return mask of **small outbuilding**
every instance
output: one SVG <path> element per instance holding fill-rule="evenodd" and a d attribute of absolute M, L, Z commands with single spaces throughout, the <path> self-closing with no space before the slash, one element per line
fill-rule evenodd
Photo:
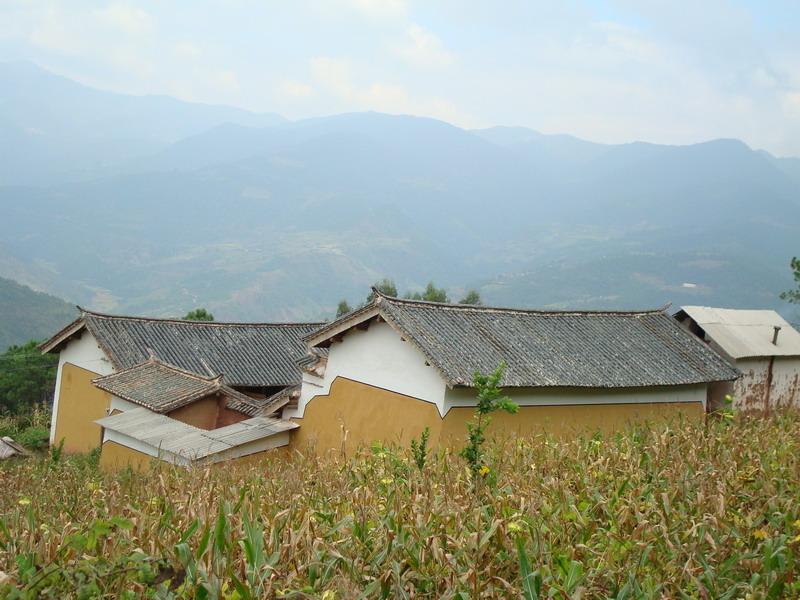
<path fill-rule="evenodd" d="M 742 374 L 740 378 L 728 384 L 728 392 L 733 398 L 734 407 L 741 410 L 767 410 L 800 406 L 800 333 L 776 312 L 772 310 L 748 310 L 693 306 L 683 306 L 675 315 L 676 320 L 685 328 L 734 363 Z M 720 407 L 717 402 L 711 409 Z"/>
<path fill-rule="evenodd" d="M 23 447 L 8 436 L 0 437 L 0 460 L 8 459 L 14 457 L 23 457 L 29 454 Z"/>

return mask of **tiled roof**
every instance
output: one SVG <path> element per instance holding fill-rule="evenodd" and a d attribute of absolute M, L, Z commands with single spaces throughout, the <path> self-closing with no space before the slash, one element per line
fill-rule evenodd
<path fill-rule="evenodd" d="M 126 369 L 143 362 L 151 355 L 162 361 L 194 373 L 224 374 L 226 383 L 233 386 L 270 387 L 293 385 L 300 382 L 300 373 L 296 361 L 306 355 L 307 350 L 302 338 L 319 327 L 322 323 L 288 323 L 284 324 L 207 322 L 106 315 L 82 309 L 81 317 L 39 347 L 44 351 L 57 350 L 69 339 L 85 327 L 93 334 L 117 370 Z"/>
<path fill-rule="evenodd" d="M 218 392 L 228 398 L 227 407 L 252 416 L 260 414 L 260 407 L 257 401 L 246 396 L 223 384 L 221 376 L 213 377 L 203 377 L 151 358 L 144 362 L 127 369 L 93 380 L 95 386 L 121 398 L 148 408 L 158 413 L 166 413 Z"/>
<path fill-rule="evenodd" d="M 739 374 L 725 359 L 679 325 L 662 310 L 644 311 L 542 311 L 444 304 L 393 298 L 378 293 L 373 303 L 325 326 L 305 339 L 312 345 L 327 345 L 351 327 L 370 319 L 381 318 L 417 347 L 431 365 L 437 368 L 449 385 L 471 385 L 474 372 L 489 373 L 503 361 L 508 365 L 501 385 L 515 387 L 588 387 L 615 388 L 691 384 L 735 379 Z"/>
<path fill-rule="evenodd" d="M 138 408 L 99 419 L 95 422 L 107 429 L 118 432 L 154 448 L 161 452 L 173 454 L 189 460 L 198 460 L 244 444 L 297 428 L 293 422 L 264 417 L 255 417 L 224 427 L 212 430 L 203 430 L 149 410 L 145 408 Z"/>

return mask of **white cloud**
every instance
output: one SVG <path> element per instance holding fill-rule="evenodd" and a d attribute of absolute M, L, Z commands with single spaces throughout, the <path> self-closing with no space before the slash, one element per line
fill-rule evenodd
<path fill-rule="evenodd" d="M 406 42 L 394 48 L 396 54 L 414 66 L 428 68 L 439 68 L 446 67 L 452 64 L 454 60 L 454 56 L 445 46 L 441 39 L 431 32 L 426 30 L 417 24 L 413 23 L 406 29 Z"/>
<path fill-rule="evenodd" d="M 352 69 L 348 61 L 325 56 L 311 58 L 310 63 L 312 76 L 319 84 L 327 88 L 339 96 L 346 99 L 352 95 L 351 73 Z"/>
<path fill-rule="evenodd" d="M 407 6 L 405 0 L 347 0 L 347 3 L 353 8 L 364 15 L 375 18 L 388 19 L 400 17 L 405 17 L 407 10 Z"/>
<path fill-rule="evenodd" d="M 181 41 L 174 44 L 173 49 L 174 54 L 179 58 L 191 60 L 196 59 L 202 56 L 203 52 L 200 46 L 189 41 Z"/>
<path fill-rule="evenodd" d="M 76 32 L 75 25 L 69 17 L 53 6 L 47 6 L 40 12 L 34 12 L 31 16 L 32 22 L 28 36 L 30 43 L 37 47 L 69 55 L 78 55 L 84 53 L 87 49 L 86 40 Z"/>
<path fill-rule="evenodd" d="M 311 97 L 314 93 L 314 88 L 309 84 L 293 80 L 286 80 L 279 83 L 277 89 L 278 93 L 283 96 L 290 99 L 305 99 Z"/>
<path fill-rule="evenodd" d="M 153 19 L 149 13 L 138 7 L 133 7 L 125 4 L 117 3 L 113 3 L 102 9 L 94 11 L 95 18 L 101 23 L 123 32 L 128 35 L 137 36 L 150 33 L 154 30 L 155 24 Z"/>
<path fill-rule="evenodd" d="M 345 105 L 348 110 L 373 110 L 381 112 L 409 114 L 429 116 L 465 126 L 475 122 L 473 118 L 460 110 L 451 102 L 438 96 L 416 96 L 409 92 L 408 88 L 400 84 L 381 81 L 374 81 L 364 84 L 355 83 L 355 69 L 352 63 L 344 59 L 328 57 L 316 57 L 311 60 L 312 76 L 319 86 L 334 98 Z"/>

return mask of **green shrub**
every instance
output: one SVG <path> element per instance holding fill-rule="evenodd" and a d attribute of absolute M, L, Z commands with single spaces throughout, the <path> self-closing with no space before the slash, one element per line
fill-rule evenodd
<path fill-rule="evenodd" d="M 17 433 L 15 440 L 16 441 L 26 448 L 32 450 L 39 450 L 47 447 L 49 440 L 49 430 L 40 426 L 31 426 Z"/>

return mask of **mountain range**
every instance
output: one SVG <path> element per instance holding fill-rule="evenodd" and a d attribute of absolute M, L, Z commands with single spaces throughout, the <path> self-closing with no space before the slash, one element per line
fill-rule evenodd
<path fill-rule="evenodd" d="M 0 63 L 0 147 L 7 149 L 0 168 L 0 275 L 100 310 L 174 316 L 200 304 L 224 319 L 271 320 L 330 317 L 338 300 L 361 301 L 372 281 L 392 277 L 402 291 L 420 289 L 431 279 L 455 296 L 474 286 L 489 304 L 553 308 L 634 308 L 686 304 L 785 308 L 777 294 L 793 284 L 788 267 L 800 230 L 800 159 L 776 157 L 729 138 L 679 147 L 645 143 L 609 145 L 517 127 L 466 130 L 435 119 L 375 113 L 355 113 L 295 121 L 228 107 L 193 104 L 165 97 L 136 97 L 95 90 L 26 63 Z"/>

